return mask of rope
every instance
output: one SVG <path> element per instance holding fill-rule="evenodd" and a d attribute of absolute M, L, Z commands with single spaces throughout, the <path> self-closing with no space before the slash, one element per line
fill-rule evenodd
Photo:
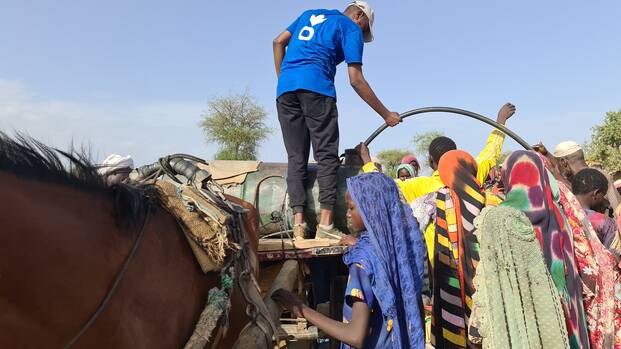
<path fill-rule="evenodd" d="M 209 292 L 207 305 L 201 314 L 191 337 L 183 348 L 185 349 L 195 349 L 204 348 L 209 341 L 212 333 L 221 317 L 227 314 L 231 306 L 229 291 L 232 289 L 234 280 L 233 267 L 225 269 L 229 272 L 223 272 L 221 276 L 221 288 L 214 287 Z"/>
<path fill-rule="evenodd" d="M 78 333 L 64 346 L 64 349 L 69 349 L 77 342 L 99 317 L 103 311 L 107 306 L 118 288 L 126 273 L 129 267 L 131 262 L 134 258 L 144 235 L 145 229 L 146 226 L 150 217 L 150 207 L 147 207 L 145 217 L 138 235 L 134 243 L 130 252 L 126 258 L 119 273 L 116 276 L 112 286 L 96 310 L 82 327 Z"/>

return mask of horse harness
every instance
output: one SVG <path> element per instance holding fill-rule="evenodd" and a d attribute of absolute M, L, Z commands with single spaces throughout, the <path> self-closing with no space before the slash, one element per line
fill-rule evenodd
<path fill-rule="evenodd" d="M 180 184 L 177 175 L 183 175 L 208 198 L 223 207 L 233 218 L 231 225 L 231 239 L 240 246 L 237 252 L 229 258 L 222 269 L 223 274 L 228 272 L 232 276 L 236 277 L 242 295 L 247 304 L 246 314 L 251 321 L 242 332 L 254 323 L 263 333 L 268 347 L 272 347 L 274 342 L 278 343 L 278 328 L 273 320 L 261 295 L 259 286 L 256 280 L 248 251 L 249 245 L 245 238 L 244 226 L 240 223 L 245 212 L 245 208 L 233 204 L 224 197 L 222 189 L 213 182 L 210 175 L 207 171 L 199 169 L 192 163 L 184 159 L 205 163 L 204 160 L 183 154 L 176 154 L 162 158 L 157 162 L 151 165 L 144 166 L 133 171 L 134 176 L 131 181 L 141 182 L 164 175 Z M 132 247 L 114 281 L 107 293 L 95 311 L 83 325 L 75 336 L 63 348 L 69 349 L 81 338 L 101 315 L 115 294 L 129 267 L 136 255 L 144 236 L 151 213 L 151 209 L 148 204 L 141 227 Z M 228 314 L 224 314 L 224 328 L 228 327 Z"/>
<path fill-rule="evenodd" d="M 138 248 L 144 236 L 146 226 L 147 226 L 151 213 L 150 205 L 147 205 L 145 215 L 138 234 L 131 249 L 124 262 L 118 274 L 117 274 L 111 287 L 96 310 L 84 324 L 79 331 L 64 347 L 66 349 L 70 348 L 80 339 L 99 317 L 110 301 L 117 290 L 138 250 Z"/>

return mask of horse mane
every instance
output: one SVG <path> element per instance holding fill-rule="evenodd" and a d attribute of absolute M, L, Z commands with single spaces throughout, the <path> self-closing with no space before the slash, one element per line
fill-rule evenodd
<path fill-rule="evenodd" d="M 149 208 L 155 204 L 159 204 L 159 194 L 153 185 L 131 185 L 123 183 L 107 187 L 103 177 L 97 172 L 98 166 L 93 164 L 86 149 L 77 150 L 72 147 L 67 151 L 60 150 L 46 145 L 28 136 L 19 133 L 13 138 L 0 130 L 0 171 L 11 173 L 15 175 L 37 181 L 65 186 L 70 188 L 107 196 L 113 201 L 114 217 L 117 224 L 124 227 L 136 226 L 141 224 Z"/>

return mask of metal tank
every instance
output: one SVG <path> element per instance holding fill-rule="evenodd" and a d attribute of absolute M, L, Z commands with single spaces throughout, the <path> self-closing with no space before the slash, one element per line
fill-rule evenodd
<path fill-rule="evenodd" d="M 277 233 L 289 229 L 293 226 L 293 217 L 288 201 L 286 178 L 287 174 L 287 163 L 261 163 L 257 171 L 248 174 L 244 183 L 226 188 L 226 193 L 242 199 L 253 204 L 260 213 L 260 231 L 261 235 Z M 346 178 L 359 174 L 360 166 L 351 166 L 347 165 L 339 167 L 337 190 L 337 202 L 334 209 L 334 226 L 345 233 L 348 233 L 346 216 L 347 206 L 345 198 L 346 189 Z M 318 199 L 319 189 L 316 179 L 317 169 L 316 164 L 310 163 L 308 169 L 308 180 L 306 185 L 307 199 L 307 205 L 305 211 L 305 218 L 310 230 L 314 231 L 319 218 L 320 209 Z"/>
<path fill-rule="evenodd" d="M 250 173 L 243 184 L 231 187 L 226 189 L 227 193 L 254 204 L 260 213 L 261 235 L 277 233 L 290 228 L 292 224 L 292 213 L 288 206 L 288 199 L 286 193 L 286 187 L 287 163 L 261 163 L 257 172 Z M 353 149 L 347 149 L 344 155 L 344 165 L 339 168 L 337 201 L 334 212 L 334 223 L 336 227 L 346 233 L 348 232 L 346 215 L 347 207 L 345 199 L 346 187 L 346 179 L 359 173 L 362 165 L 357 151 Z M 487 124 L 505 133 L 526 149 L 531 149 L 530 145 L 516 134 L 504 126 L 485 116 L 466 110 L 448 107 L 427 107 L 410 110 L 400 115 L 402 119 L 429 113 L 444 113 L 468 117 Z M 310 229 L 314 230 L 318 220 L 319 211 L 318 196 L 318 185 L 316 179 L 316 165 L 309 163 L 309 179 L 307 185 L 307 207 L 305 213 L 305 217 Z M 389 126 L 382 124 L 364 142 L 367 146 Z"/>

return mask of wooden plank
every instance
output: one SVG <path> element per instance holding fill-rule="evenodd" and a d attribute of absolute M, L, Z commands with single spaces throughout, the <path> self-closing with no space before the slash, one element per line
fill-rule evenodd
<path fill-rule="evenodd" d="M 296 249 L 301 250 L 324 247 L 336 246 L 339 244 L 339 240 L 335 239 L 323 239 L 306 239 L 293 241 L 289 239 L 263 239 L 259 240 L 259 246 L 258 251 L 282 251 L 284 243 L 284 250 L 294 250 Z"/>
<path fill-rule="evenodd" d="M 347 246 L 329 246 L 327 247 L 320 247 L 302 250 L 268 251 L 262 251 L 257 253 L 258 261 L 272 261 L 288 259 L 298 259 L 296 258 L 307 259 L 327 256 L 342 255 L 347 251 Z"/>

